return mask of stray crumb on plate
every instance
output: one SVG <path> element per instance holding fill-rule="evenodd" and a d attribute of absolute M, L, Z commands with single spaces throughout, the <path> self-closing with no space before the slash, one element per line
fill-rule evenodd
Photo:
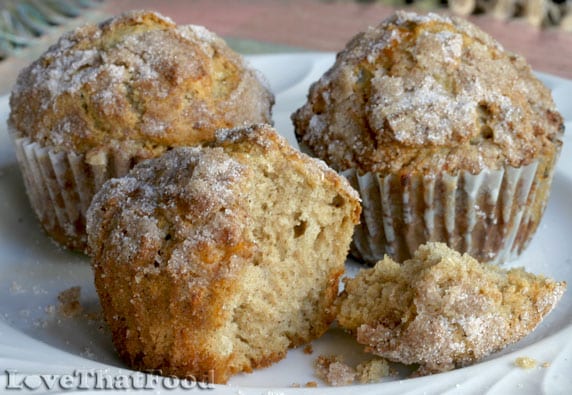
<path fill-rule="evenodd" d="M 551 363 L 547 361 L 541 364 L 542 369 L 543 368 L 549 368 L 551 365 Z"/>
<path fill-rule="evenodd" d="M 305 387 L 310 388 L 317 388 L 318 386 L 317 382 L 313 381 L 310 381 L 306 383 Z"/>
<path fill-rule="evenodd" d="M 56 309 L 55 305 L 50 304 L 50 305 L 45 306 L 44 310 L 46 314 L 51 315 L 55 314 L 56 310 Z"/>
<path fill-rule="evenodd" d="M 534 359 L 529 357 L 517 357 L 515 361 L 515 365 L 523 369 L 531 369 L 536 367 L 538 362 Z"/>
<path fill-rule="evenodd" d="M 11 295 L 16 295 L 25 293 L 26 292 L 24 289 L 21 284 L 20 284 L 15 281 L 14 281 L 11 283 L 10 292 Z"/>
<path fill-rule="evenodd" d="M 314 362 L 315 373 L 317 377 L 321 379 L 331 386 L 339 386 L 352 384 L 355 380 L 356 374 L 355 370 L 350 366 L 344 363 L 342 357 L 336 355 L 326 356 L 320 355 Z"/>
<path fill-rule="evenodd" d="M 381 379 L 390 375 L 391 374 L 390 369 L 389 362 L 385 359 L 379 358 L 377 359 L 373 359 L 360 363 L 356 368 L 356 376 L 357 380 L 361 383 L 371 383 L 380 381 Z"/>
<path fill-rule="evenodd" d="M 74 286 L 59 293 L 58 298 L 59 304 L 58 308 L 58 312 L 62 315 L 68 318 L 75 317 L 82 313 L 83 309 L 80 303 L 79 298 L 80 300 L 81 287 L 77 286 Z"/>
<path fill-rule="evenodd" d="M 312 354 L 313 352 L 313 348 L 311 344 L 307 344 L 303 349 L 304 354 Z"/>
<path fill-rule="evenodd" d="M 80 356 L 85 358 L 92 359 L 96 356 L 95 355 L 91 350 L 89 347 L 84 347 L 82 353 L 81 351 Z"/>
<path fill-rule="evenodd" d="M 35 328 L 39 328 L 44 329 L 47 327 L 48 323 L 46 320 L 38 319 L 37 319 L 33 321 L 33 325 Z"/>

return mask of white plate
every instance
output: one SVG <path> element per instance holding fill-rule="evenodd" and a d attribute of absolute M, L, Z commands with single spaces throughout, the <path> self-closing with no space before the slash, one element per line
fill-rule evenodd
<path fill-rule="evenodd" d="M 63 392 L 62 383 L 76 390 L 89 389 L 98 394 L 107 392 L 93 386 L 113 385 L 121 389 L 125 380 L 141 379 L 134 372 L 126 370 L 116 355 L 108 331 L 99 319 L 89 319 L 84 316 L 68 319 L 46 311 L 51 306 L 56 306 L 58 293 L 72 286 L 82 286 L 81 302 L 87 312 L 98 312 L 100 308 L 92 282 L 92 275 L 87 257 L 59 249 L 42 233 L 28 203 L 12 149 L 4 127 L 8 106 L 7 97 L 2 97 L 0 104 L 0 392 L 4 392 L 7 386 L 37 389 L 36 393 L 48 392 L 53 379 L 57 380 L 52 391 Z M 572 292 L 567 292 L 558 306 L 530 336 L 478 364 L 451 372 L 415 379 L 395 378 L 376 384 L 360 386 L 359 393 L 381 394 L 506 393 L 538 394 L 542 392 L 552 394 L 569 392 L 572 386 Z M 316 389 L 290 387 L 295 383 L 303 385 L 309 381 L 318 381 L 313 375 L 312 361 L 320 354 L 342 354 L 350 365 L 368 357 L 353 340 L 339 330 L 333 329 L 313 344 L 314 353 L 308 356 L 301 349 L 291 350 L 286 359 L 268 368 L 233 377 L 227 386 L 218 386 L 212 393 L 237 394 L 285 394 L 306 392 L 319 395 L 356 393 L 357 387 L 320 387 Z M 569 237 L 572 232 L 572 172 L 571 143 L 566 141 L 554 180 L 552 195 L 544 219 L 532 243 L 520 259 L 508 266 L 524 266 L 532 272 L 541 273 L 572 284 L 572 244 Z M 333 62 L 333 54 L 308 53 L 249 57 L 251 64 L 265 74 L 277 97 L 274 113 L 277 128 L 296 146 L 289 115 L 305 101 L 308 88 Z M 541 74 L 541 78 L 552 90 L 557 104 L 567 121 L 568 130 L 572 130 L 572 81 Z M 550 366 L 524 370 L 513 365 L 518 356 L 532 357 L 541 363 L 549 362 Z M 145 384 L 157 392 L 174 393 L 181 391 L 181 384 L 171 381 Z M 95 374 L 106 375 L 106 381 L 97 382 Z M 65 378 L 79 368 L 85 371 Z M 356 270 L 356 266 L 349 264 L 348 269 Z M 146 383 L 137 381 L 134 386 Z"/>

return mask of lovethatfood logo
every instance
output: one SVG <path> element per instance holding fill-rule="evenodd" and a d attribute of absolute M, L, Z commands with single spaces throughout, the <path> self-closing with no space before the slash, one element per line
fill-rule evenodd
<path fill-rule="evenodd" d="M 88 369 L 78 369 L 69 374 L 24 374 L 12 369 L 5 369 L 6 383 L 4 389 L 11 391 L 41 392 L 48 391 L 103 390 L 123 390 L 127 391 L 138 390 L 203 390 L 214 389 L 214 371 L 210 371 L 202 377 L 188 376 L 184 379 L 170 376 L 163 377 L 158 370 L 151 371 L 147 373 L 135 372 L 123 374 L 111 373 L 107 370 Z"/>

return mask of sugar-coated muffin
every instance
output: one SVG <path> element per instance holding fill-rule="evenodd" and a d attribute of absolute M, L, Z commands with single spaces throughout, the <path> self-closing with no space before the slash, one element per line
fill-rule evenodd
<path fill-rule="evenodd" d="M 361 270 L 354 279 L 345 279 L 345 289 L 337 303 L 339 310 L 337 318 L 341 326 L 355 334 L 358 342 L 366 346 L 366 350 L 395 362 L 420 365 L 417 374 L 435 373 L 470 364 L 521 339 L 537 327 L 540 322 L 555 306 L 565 291 L 567 284 L 525 272 L 522 268 L 504 270 L 496 265 L 480 263 L 467 254 L 462 255 L 441 243 L 428 243 L 419 247 L 413 258 L 400 264 L 387 257 L 372 268 Z"/>
<path fill-rule="evenodd" d="M 86 244 L 85 213 L 94 194 L 107 179 L 124 175 L 136 162 L 162 154 L 173 147 L 194 145 L 212 139 L 215 129 L 271 121 L 271 107 L 275 99 L 255 72 L 245 64 L 241 56 L 231 50 L 221 38 L 200 26 L 176 26 L 173 21 L 154 12 L 132 11 L 113 18 L 98 25 L 86 25 L 62 36 L 58 42 L 20 73 L 10 99 L 9 129 L 15 144 L 29 197 L 43 227 L 54 240 L 71 249 L 83 250 Z"/>
<path fill-rule="evenodd" d="M 523 58 L 506 51 L 492 38 L 467 21 L 453 17 L 398 12 L 392 17 L 354 37 L 338 55 L 335 64 L 310 88 L 307 103 L 293 114 L 297 139 L 305 149 L 348 177 L 352 185 L 360 191 L 363 201 L 362 221 L 356 230 L 352 251 L 355 256 L 373 264 L 387 253 L 398 260 L 409 258 L 420 244 L 430 241 L 442 241 L 460 252 L 468 252 L 482 261 L 501 263 L 517 256 L 526 246 L 538 226 L 548 198 L 555 163 L 562 144 L 563 119 L 556 109 L 549 90 L 536 78 Z"/>
<path fill-rule="evenodd" d="M 360 214 L 359 198 L 344 178 L 318 161 L 296 151 L 267 124 L 217 132 L 216 140 L 207 146 L 176 148 L 162 156 L 139 164 L 123 178 L 109 180 L 96 195 L 88 212 L 87 231 L 97 290 L 119 354 L 130 367 L 142 370 L 153 369 L 168 375 L 203 377 L 206 373 L 218 383 L 226 382 L 232 374 L 267 365 L 284 357 L 288 348 L 311 341 L 321 335 L 335 317 L 334 303 L 353 231 Z"/>

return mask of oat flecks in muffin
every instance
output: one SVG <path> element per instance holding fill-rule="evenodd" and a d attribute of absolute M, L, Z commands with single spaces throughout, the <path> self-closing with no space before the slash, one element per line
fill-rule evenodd
<path fill-rule="evenodd" d="M 395 362 L 420 365 L 418 375 L 448 370 L 475 362 L 511 343 L 518 341 L 532 331 L 555 306 L 565 291 L 566 283 L 527 273 L 522 269 L 503 270 L 493 265 L 481 264 L 466 254 L 462 255 L 440 243 L 428 243 L 419 248 L 412 259 L 399 264 L 386 257 L 373 268 L 363 270 L 353 279 L 346 280 L 345 290 L 338 301 L 339 311 L 337 318 L 341 326 L 355 334 L 358 342 L 366 346 L 366 350 Z"/>
<path fill-rule="evenodd" d="M 86 25 L 64 35 L 58 42 L 20 74 L 12 93 L 10 122 L 15 126 L 18 136 L 27 136 L 44 145 L 59 146 L 80 153 L 103 147 L 115 140 L 122 141 L 130 140 L 135 145 L 131 149 L 147 150 L 154 145 L 176 146 L 189 145 L 209 139 L 217 128 L 237 126 L 247 122 L 271 122 L 270 109 L 274 97 L 260 80 L 258 74 L 245 65 L 241 56 L 232 51 L 222 39 L 200 26 L 176 26 L 173 21 L 154 12 L 131 11 L 98 25 Z"/>
<path fill-rule="evenodd" d="M 339 55 L 333 67 L 311 87 L 307 103 L 293 115 L 298 140 L 310 151 L 338 170 L 355 168 L 362 172 L 372 171 L 381 173 L 398 172 L 405 174 L 443 168 L 453 173 L 463 169 L 475 174 L 486 168 L 497 169 L 505 165 L 517 167 L 528 164 L 536 157 L 560 148 L 564 121 L 557 112 L 549 91 L 533 74 L 523 58 L 505 51 L 495 40 L 465 20 L 432 14 L 422 15 L 398 11 L 394 16 L 354 37 Z"/>
<path fill-rule="evenodd" d="M 333 171 L 324 171 L 317 161 L 294 150 L 269 125 L 258 125 L 234 130 L 232 139 L 217 139 L 207 146 L 174 149 L 161 157 L 141 163 L 125 177 L 108 181 L 96 196 L 88 213 L 88 232 L 97 289 L 114 342 L 122 359 L 136 370 L 159 369 L 166 375 L 199 377 L 213 370 L 215 382 L 225 382 L 233 374 L 265 366 L 284 357 L 288 348 L 306 344 L 322 334 L 334 319 L 334 304 L 353 228 L 359 217 L 360 207 L 354 192 L 343 179 Z"/>

